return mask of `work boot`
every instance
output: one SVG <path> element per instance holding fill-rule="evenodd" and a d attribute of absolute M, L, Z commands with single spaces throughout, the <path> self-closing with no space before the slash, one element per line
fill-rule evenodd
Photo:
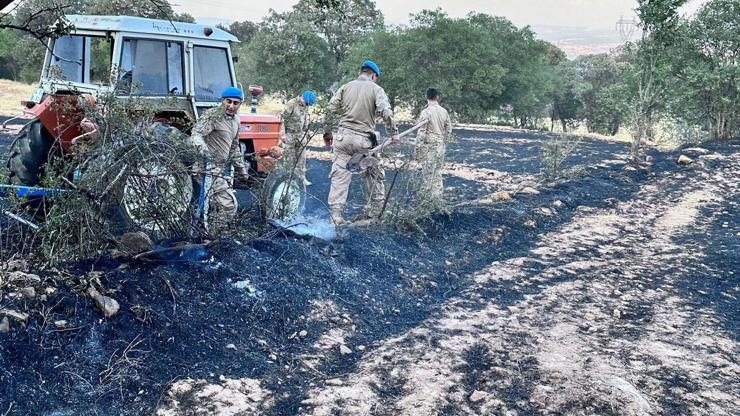
<path fill-rule="evenodd" d="M 342 216 L 342 209 L 332 208 L 331 211 L 331 219 L 333 223 L 337 226 L 342 225 L 346 223 Z"/>

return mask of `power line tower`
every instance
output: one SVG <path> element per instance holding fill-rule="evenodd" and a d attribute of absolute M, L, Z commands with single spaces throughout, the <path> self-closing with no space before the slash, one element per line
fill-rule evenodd
<path fill-rule="evenodd" d="M 633 39 L 633 36 L 637 27 L 639 23 L 634 17 L 627 19 L 620 15 L 620 19 L 616 23 L 615 27 L 619 34 L 620 38 L 622 42 L 627 42 Z"/>

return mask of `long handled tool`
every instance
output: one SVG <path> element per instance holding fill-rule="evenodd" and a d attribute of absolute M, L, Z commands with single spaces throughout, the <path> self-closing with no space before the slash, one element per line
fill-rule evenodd
<path fill-rule="evenodd" d="M 356 173 L 362 172 L 379 163 L 379 159 L 374 155 L 393 142 L 389 139 L 386 139 L 383 143 L 371 149 L 366 153 L 361 153 L 353 155 L 351 159 L 347 163 L 346 168 L 349 172 Z M 419 123 L 399 134 L 399 139 L 417 130 L 428 123 L 428 119 Z"/>

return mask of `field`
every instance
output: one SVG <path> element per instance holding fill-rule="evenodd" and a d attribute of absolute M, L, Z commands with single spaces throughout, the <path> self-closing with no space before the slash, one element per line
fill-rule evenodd
<path fill-rule="evenodd" d="M 732 415 L 738 413 L 740 369 L 738 361 L 740 242 L 740 141 L 710 142 L 697 149 L 666 153 L 651 150 L 653 165 L 638 170 L 627 165 L 628 144 L 585 137 L 566 161 L 569 178 L 546 185 L 540 181 L 540 148 L 552 135 L 520 130 L 456 128 L 457 141 L 449 146 L 445 178 L 450 214 L 437 214 L 414 233 L 386 227 L 340 229 L 337 239 L 321 240 L 272 229 L 253 241 L 234 241 L 167 261 L 147 262 L 105 258 L 40 271 L 36 291 L 46 297 L 23 297 L 0 285 L 2 308 L 30 314 L 25 327 L 11 319 L 9 333 L 0 334 L 0 415 L 248 415 L 589 415 Z M 330 152 L 320 147 L 310 147 L 308 216 L 325 219 Z M 63 284 L 65 275 L 98 278 L 108 295 L 120 302 L 120 312 L 106 320 L 87 297 Z M 357 213 L 361 197 L 357 180 L 349 197 Z M 514 199 L 497 203 L 491 196 L 496 191 L 510 191 Z M 684 167 L 675 162 L 681 153 L 695 161 Z M 527 185 L 538 192 L 522 192 Z M 54 321 L 68 321 L 61 329 Z"/>

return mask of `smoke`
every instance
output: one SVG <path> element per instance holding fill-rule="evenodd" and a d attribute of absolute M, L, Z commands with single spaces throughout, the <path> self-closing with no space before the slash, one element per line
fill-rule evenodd
<path fill-rule="evenodd" d="M 288 221 L 276 220 L 269 220 L 270 224 L 276 227 L 297 235 L 318 238 L 324 240 L 330 240 L 336 238 L 336 228 L 332 221 L 326 218 L 312 217 L 305 215 L 301 215 Z"/>

